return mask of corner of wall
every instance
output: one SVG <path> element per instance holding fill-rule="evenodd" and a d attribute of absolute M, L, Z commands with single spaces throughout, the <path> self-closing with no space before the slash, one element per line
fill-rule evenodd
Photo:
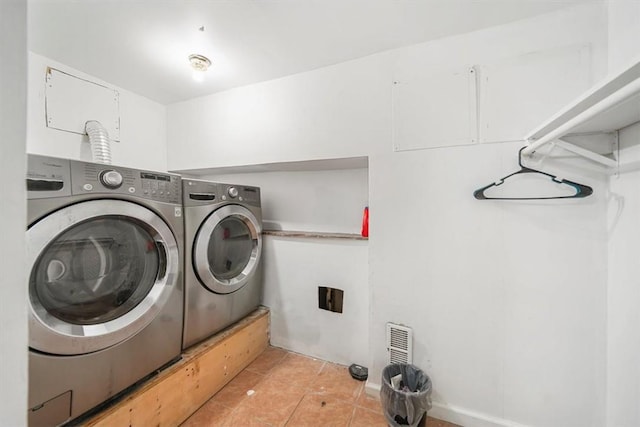
<path fill-rule="evenodd" d="M 0 412 L 2 425 L 21 426 L 26 425 L 27 410 L 28 340 L 27 294 L 24 289 L 25 275 L 23 268 L 26 262 L 24 231 L 26 227 L 26 192 L 24 181 L 26 170 L 25 145 L 26 134 L 27 42 L 27 0 L 2 0 L 0 6 L 0 56 L 4 62 L 0 68 L 0 78 L 3 83 L 0 87 L 0 168 L 2 211 L 2 220 L 0 224 L 0 235 L 4 236 L 0 250 L 0 269 L 3 273 L 0 288 L 0 335 L 2 339 L 0 350 L 0 376 L 2 383 L 0 390 Z"/>

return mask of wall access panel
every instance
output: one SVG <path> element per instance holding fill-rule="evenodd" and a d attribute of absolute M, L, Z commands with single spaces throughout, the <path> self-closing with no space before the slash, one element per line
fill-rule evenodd
<path fill-rule="evenodd" d="M 477 140 L 477 129 L 476 72 L 473 67 L 463 68 L 451 71 L 420 69 L 409 62 L 405 62 L 401 65 L 397 65 L 394 75 L 392 124 L 393 128 L 393 151 L 403 151 L 475 144 Z"/>
<path fill-rule="evenodd" d="M 107 130 L 112 141 L 120 141 L 119 92 L 113 89 L 66 73 L 53 68 L 48 68 L 46 76 L 46 121 L 47 127 L 78 134 L 85 134 L 85 123 L 90 120 L 98 120 Z"/>

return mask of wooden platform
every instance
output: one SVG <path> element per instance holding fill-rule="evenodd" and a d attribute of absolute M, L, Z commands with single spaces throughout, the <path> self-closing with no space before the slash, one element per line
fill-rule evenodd
<path fill-rule="evenodd" d="M 255 359 L 267 347 L 269 340 L 269 313 L 267 309 L 260 308 L 233 326 L 206 341 L 187 350 L 183 355 L 183 359 L 160 373 L 130 395 L 124 398 L 87 421 L 82 425 L 106 427 L 118 426 L 145 427 L 151 426 L 170 427 L 178 426 Z"/>

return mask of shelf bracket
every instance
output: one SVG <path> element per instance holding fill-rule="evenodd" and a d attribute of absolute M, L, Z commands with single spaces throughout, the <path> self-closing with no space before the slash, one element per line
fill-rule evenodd
<path fill-rule="evenodd" d="M 590 160 L 601 164 L 609 168 L 615 168 L 619 165 L 617 159 L 613 159 L 604 155 L 596 153 L 592 151 L 576 145 L 561 138 L 559 138 L 554 141 L 554 145 L 555 145 L 568 151 L 586 158 Z M 612 134 L 613 138 L 612 145 L 612 152 L 616 154 L 617 138 L 617 132 Z"/>

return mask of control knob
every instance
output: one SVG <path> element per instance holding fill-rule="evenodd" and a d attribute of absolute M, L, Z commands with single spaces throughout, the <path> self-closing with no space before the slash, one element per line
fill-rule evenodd
<path fill-rule="evenodd" d="M 114 170 L 106 170 L 101 172 L 99 178 L 101 183 L 106 187 L 111 189 L 115 189 L 121 186 L 123 182 L 123 178 L 121 174 Z"/>
<path fill-rule="evenodd" d="M 239 194 L 237 189 L 234 187 L 229 187 L 228 191 L 228 195 L 232 198 L 236 198 L 238 195 Z"/>

